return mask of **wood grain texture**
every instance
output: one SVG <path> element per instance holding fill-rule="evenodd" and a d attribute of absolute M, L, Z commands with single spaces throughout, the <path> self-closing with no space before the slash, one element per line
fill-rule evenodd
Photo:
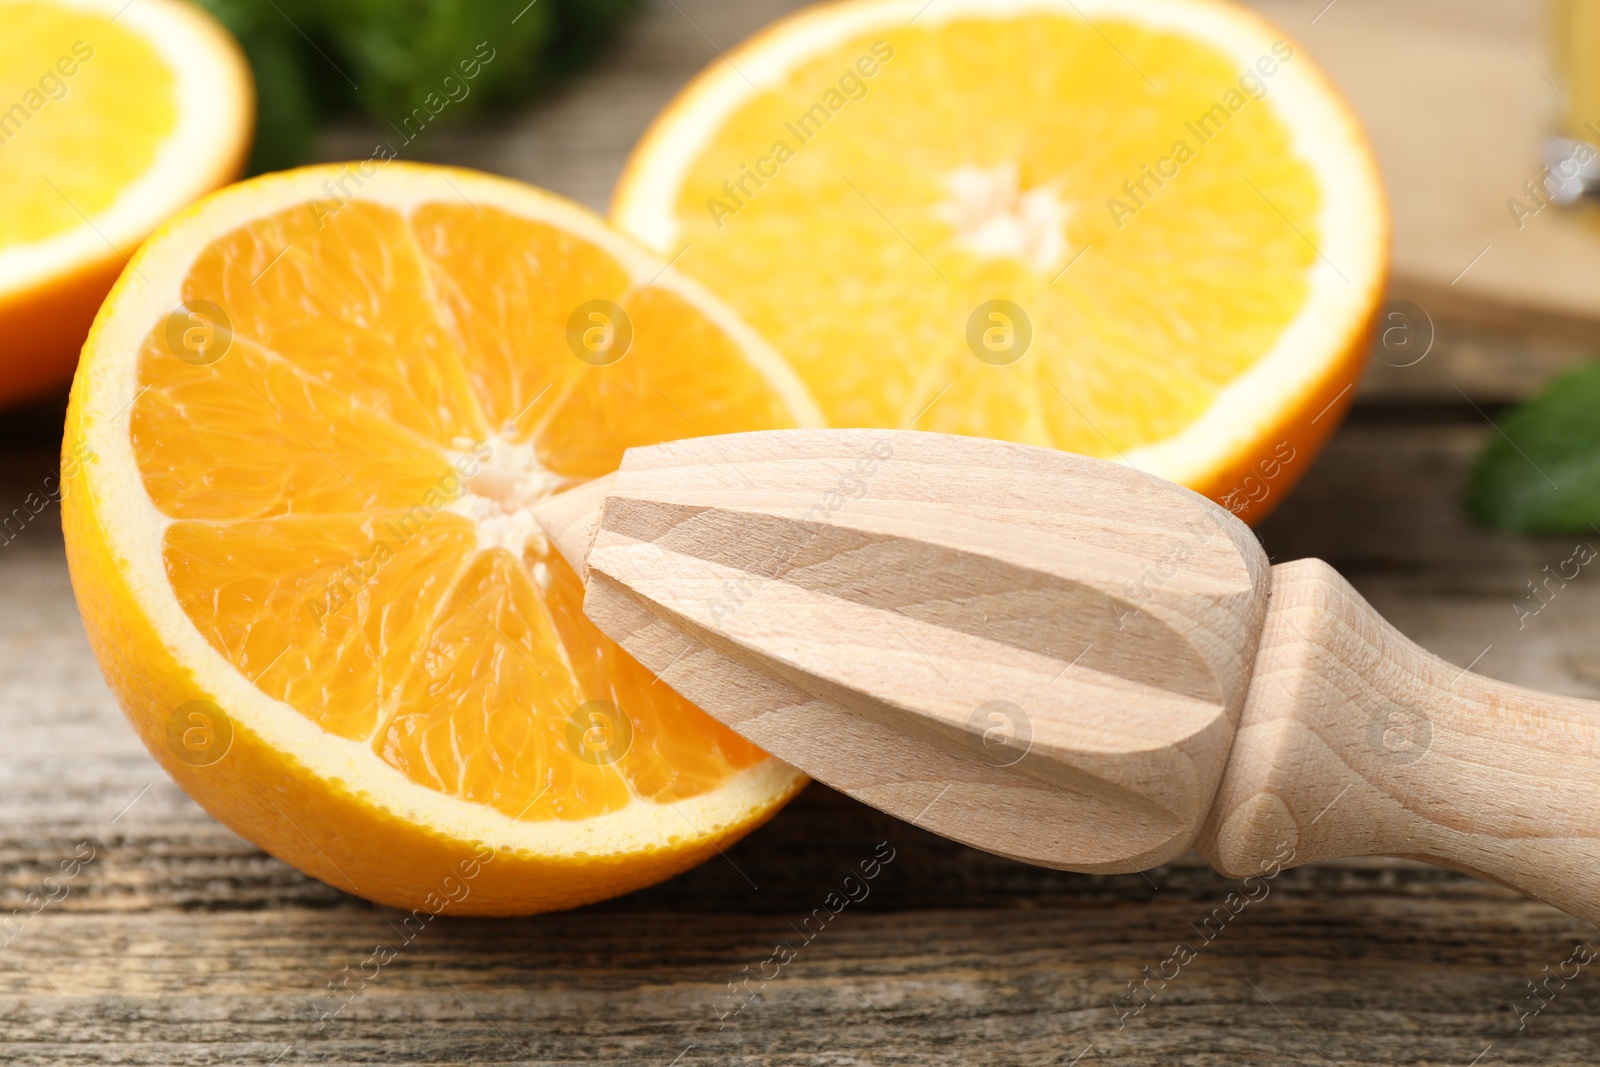
<path fill-rule="evenodd" d="M 138 743 L 101 683 L 75 616 L 52 508 L 0 553 L 0 902 L 14 910 L 82 840 L 98 850 L 64 899 L 40 912 L 0 952 L 0 1063 L 280 1064 L 620 1063 L 691 1064 L 1071 1064 L 1161 1065 L 1419 1064 L 1464 1067 L 1488 1048 L 1479 1064 L 1588 1065 L 1600 1051 L 1600 984 L 1588 968 L 1519 1028 L 1517 1012 L 1539 1005 L 1529 990 L 1600 934 L 1582 922 L 1490 883 L 1402 860 L 1341 861 L 1285 871 L 1138 1014 L 1129 1016 L 1128 984 L 1161 967 L 1240 887 L 1192 854 L 1142 875 L 1071 875 L 1001 859 L 912 828 L 818 785 L 725 857 L 653 889 L 575 913 L 501 922 L 440 919 L 320 1032 L 313 1000 L 393 933 L 398 914 L 340 894 L 265 856 L 209 819 L 168 781 Z M 1371 408 L 1341 431 L 1306 482 L 1261 531 L 1272 554 L 1324 556 L 1411 639 L 1500 680 L 1597 697 L 1600 588 L 1587 573 L 1520 631 L 1511 608 L 1525 581 L 1571 553 L 1569 538 L 1512 538 L 1470 528 L 1455 504 L 1466 466 L 1491 429 L 1465 406 L 1428 415 Z M 717 1026 L 737 986 L 885 840 L 897 851 L 861 901 L 848 905 L 737 1015 Z M 50 449 L 17 441 L 49 430 L 43 419 L 0 424 L 14 435 L 0 464 L 0 501 L 19 502 L 55 468 Z"/>
<path fill-rule="evenodd" d="M 1200 849 L 1226 875 L 1257 875 L 1276 857 L 1280 865 L 1362 855 L 1397 855 L 1424 859 L 1519 888 L 1592 922 L 1600 913 L 1600 704 L 1528 690 L 1481 677 L 1425 652 L 1392 628 L 1339 574 L 1321 560 L 1307 559 L 1274 566 L 1272 600 L 1239 730 Z M 1590 551 L 1567 562 L 1574 580 L 1597 553 Z M 1568 583 L 1558 576 L 1540 595 L 1552 596 Z"/>
<path fill-rule="evenodd" d="M 1172 859 L 1194 843 L 1221 872 L 1240 879 L 1319 860 L 1376 854 L 1423 859 L 1516 887 L 1591 921 L 1600 913 L 1600 704 L 1498 683 L 1452 665 L 1405 639 L 1326 562 L 1308 558 L 1267 568 L 1255 537 L 1230 514 L 1187 491 L 1116 465 L 1024 446 L 909 431 L 785 430 L 692 440 L 631 450 L 609 485 L 535 508 L 538 519 L 588 577 L 584 613 L 678 691 L 773 754 L 887 813 L 999 855 L 1070 870 L 1120 873 Z M 1522 630 L 1600 555 L 1583 542 L 1554 569 L 1547 566 L 1516 613 Z"/>
<path fill-rule="evenodd" d="M 600 628 L 689 699 L 780 758 L 889 814 L 1003 855 L 1072 870 L 1126 873 L 1171 859 L 1189 848 L 1209 808 L 1244 697 L 1266 597 L 1268 562 L 1251 532 L 1230 513 L 1198 495 L 1121 466 L 1023 445 L 911 431 L 795 430 L 695 439 L 630 450 L 609 487 L 535 508 L 535 516 L 588 574 L 584 611 Z"/>

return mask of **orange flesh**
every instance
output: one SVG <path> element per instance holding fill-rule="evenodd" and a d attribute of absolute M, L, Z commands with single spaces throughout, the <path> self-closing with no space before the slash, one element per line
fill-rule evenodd
<path fill-rule="evenodd" d="M 673 292 L 636 283 L 608 252 L 555 226 L 464 203 L 423 203 L 406 214 L 375 203 L 349 202 L 330 217 L 327 205 L 304 205 L 250 223 L 218 239 L 198 256 L 183 288 L 186 303 L 208 300 L 225 309 L 235 335 L 219 360 L 199 367 L 172 354 L 165 320 L 145 340 L 131 426 L 133 448 L 154 507 L 173 520 L 163 536 L 166 571 L 181 606 L 213 648 L 256 685 L 340 738 L 361 743 L 417 783 L 529 821 L 591 818 L 642 798 L 663 803 L 700 795 L 767 757 L 657 681 L 582 616 L 579 579 L 539 534 L 515 525 L 529 499 L 614 470 L 624 448 L 687 436 L 794 425 L 787 410 L 729 337 Z M 618 302 L 633 321 L 633 344 L 621 361 L 599 368 L 575 358 L 566 341 L 571 309 L 596 298 Z M 578 709 L 594 699 L 613 703 L 631 724 L 632 742 L 614 763 L 585 759 L 573 742 L 590 724 Z"/>
<path fill-rule="evenodd" d="M 1044 12 L 1011 18 L 974 17 L 887 27 L 826 46 L 733 108 L 685 172 L 674 208 L 678 230 L 669 254 L 684 248 L 679 267 L 725 298 L 790 360 L 835 426 L 896 426 L 1007 439 L 1107 458 L 1169 438 L 1199 419 L 1223 389 L 1267 354 L 1307 301 L 1322 197 L 1315 172 L 1295 152 L 1268 78 L 1258 99 L 1238 94 L 1238 62 L 1198 39 L 1112 18 Z M 995 197 L 1041 196 L 1061 210 L 1060 221 L 1024 225 L 1034 238 L 1057 234 L 1062 246 L 1046 263 L 1032 263 L 1023 253 L 978 254 L 966 240 L 978 222 L 956 223 L 962 205 L 952 180 L 972 168 L 991 179 L 1012 170 Z M 977 360 L 966 332 L 975 309 L 996 298 L 1015 302 L 1031 319 L 1032 341 L 1024 361 L 998 368 Z M 1197 131 L 1194 120 L 1235 97 L 1221 133 Z M 1189 156 L 1178 180 L 1146 177 L 1150 167 Z M 819 131 L 796 120 L 833 111 Z M 979 199 L 977 220 L 1004 213 Z"/>
<path fill-rule="evenodd" d="M 112 12 L 76 11 L 57 3 L 25 2 L 0 5 L 0 148 L 4 153 L 0 174 L 0 248 L 47 239 L 80 227 L 85 219 L 106 211 L 152 164 L 162 143 L 178 124 L 174 73 L 151 42 L 113 21 Z"/>

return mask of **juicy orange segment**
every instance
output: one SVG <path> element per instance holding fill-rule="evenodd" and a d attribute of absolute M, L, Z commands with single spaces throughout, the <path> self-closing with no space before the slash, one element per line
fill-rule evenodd
<path fill-rule="evenodd" d="M 864 33 L 830 44 L 727 116 L 714 146 L 692 162 L 674 205 L 689 269 L 741 307 L 796 364 L 833 420 L 841 425 L 907 425 L 947 385 L 956 403 L 933 405 L 915 424 L 918 428 L 982 435 L 999 427 L 1010 438 L 1107 457 L 1172 435 L 1199 417 L 1224 385 L 1262 357 L 1305 301 L 1317 232 L 1318 187 L 1312 169 L 1288 152 L 1290 132 L 1270 106 L 1244 107 L 1221 136 L 1203 143 L 1183 126 L 1237 79 L 1236 62 L 1213 47 L 1111 16 L 1092 24 L 1068 11 L 1003 20 L 971 17 Z M 1033 336 L 1028 370 L 1002 378 L 968 349 L 967 314 L 989 299 L 1009 299 L 1030 317 Z M 801 144 L 794 116 L 825 97 L 876 43 L 882 57 L 867 93 Z M 797 157 L 730 215 L 743 193 L 722 188 L 730 173 L 772 151 L 774 132 L 793 143 Z M 1196 157 L 1141 210 L 1123 186 L 1181 141 Z M 818 216 L 829 218 L 821 256 L 778 253 L 796 220 Z M 867 262 L 876 285 L 850 285 L 850 266 Z M 796 294 L 810 294 L 822 314 L 792 314 Z M 1082 101 L 1117 99 L 1119 122 Z M 1090 426 L 1049 385 L 1095 416 Z M 867 355 L 915 351 L 914 362 Z M 1067 284 L 1052 284 L 1080 252 Z M 931 85 L 948 108 L 926 106 Z M 1139 71 L 1161 71 L 1158 85 Z"/>
<path fill-rule="evenodd" d="M 399 540 L 388 534 L 400 512 L 371 515 L 288 516 L 265 521 L 210 522 L 180 521 L 167 528 L 164 557 L 169 579 L 185 611 L 209 642 L 261 690 L 295 707 L 338 736 L 355 739 L 371 738 L 380 725 L 379 708 L 395 703 L 413 672 L 416 655 L 450 589 L 447 583 L 476 546 L 470 521 L 446 514 L 389 554 L 388 546 Z"/>
<path fill-rule="evenodd" d="M 455 338 L 446 329 L 432 301 L 429 265 L 414 251 L 415 237 L 405 218 L 393 209 L 354 201 L 332 216 L 318 205 L 307 205 L 258 220 L 214 241 L 196 260 L 182 289 L 187 301 L 208 300 L 225 309 L 236 335 L 276 355 L 301 376 L 349 397 L 352 402 L 441 446 L 460 439 L 481 439 L 486 429 L 466 377 Z M 471 215 L 470 207 L 460 204 L 455 210 Z"/>
<path fill-rule="evenodd" d="M 457 203 L 425 202 L 408 211 L 374 203 L 304 204 L 254 220 L 211 241 L 196 257 L 181 288 L 187 308 L 222 308 L 232 345 L 213 362 L 172 346 L 167 321 L 152 329 L 139 358 L 142 391 L 132 406 L 133 448 L 151 500 L 170 519 L 163 552 L 173 592 L 208 642 L 255 685 L 343 738 L 367 740 L 379 757 L 422 785 L 526 820 L 583 819 L 644 799 L 693 797 L 767 757 L 645 674 L 582 617 L 576 579 L 521 510 L 540 495 L 616 468 L 624 448 L 702 433 L 796 424 L 734 339 L 678 294 L 637 282 L 610 253 L 559 228 Z M 626 354 L 614 363 L 586 364 L 566 344 L 571 309 L 601 299 L 623 309 L 617 328 L 632 333 Z M 620 754 L 595 756 L 580 740 L 594 730 Z M 581 708 L 601 701 L 598 724 Z M 548 396 L 534 420 L 524 410 Z"/>
<path fill-rule="evenodd" d="M 518 418 L 519 433 L 529 434 L 581 376 L 582 366 L 565 346 L 551 343 L 562 337 L 573 310 L 585 301 L 605 297 L 615 300 L 631 286 L 630 276 L 612 256 L 580 236 L 544 222 L 524 219 L 493 206 L 465 212 L 460 204 L 422 204 L 411 214 L 411 227 L 420 250 L 430 266 L 434 301 L 459 340 L 466 372 L 488 420 L 496 426 Z M 505 288 L 520 294 L 518 299 L 506 300 Z"/>
<path fill-rule="evenodd" d="M 574 906 L 652 883 L 697 862 L 769 817 L 805 779 L 697 710 L 598 631 L 582 614 L 583 586 L 530 516 L 538 499 L 615 468 L 625 448 L 704 433 L 820 424 L 814 404 L 787 366 L 720 302 L 574 205 L 518 184 L 468 172 L 395 163 L 363 168 L 357 197 L 326 199 L 348 168 L 310 168 L 232 186 L 177 217 L 143 248 L 96 322 L 69 410 L 63 517 L 79 606 L 107 677 L 152 751 L 194 798 L 246 837 L 330 883 L 378 901 L 437 912 L 440 893 L 469 878 L 472 898 L 449 897 L 456 911 L 508 914 Z"/>
<path fill-rule="evenodd" d="M 452 466 L 438 448 L 368 408 L 357 406 L 348 391 L 296 372 L 296 367 L 243 336 L 236 336 L 225 359 L 197 368 L 172 354 L 164 321 L 143 345 L 139 369 L 142 391 L 132 409 L 132 435 L 145 485 L 157 507 L 169 517 L 217 520 L 268 518 L 279 515 L 357 513 L 410 509 L 446 478 Z"/>
<path fill-rule="evenodd" d="M 160 146 L 177 124 L 176 77 L 151 40 L 109 18 L 115 11 L 72 10 L 54 2 L 4 0 L 0 10 L 7 31 L 0 39 L 0 143 L 6 147 L 6 166 L 0 169 L 0 200 L 9 206 L 0 216 L 0 247 L 44 239 L 83 225 L 83 215 L 93 216 L 107 209 L 122 190 L 150 167 Z"/>
<path fill-rule="evenodd" d="M 250 70 L 236 43 L 200 4 L 177 0 L 0 0 L 0 225 L 0 397 L 0 406 L 65 381 L 70 375 L 97 309 L 134 250 L 171 214 L 232 178 L 242 165 L 249 146 L 254 109 Z"/>
<path fill-rule="evenodd" d="M 847 0 L 805 9 L 714 63 L 665 111 L 635 151 L 612 208 L 618 224 L 724 297 L 793 363 L 834 425 L 903 427 L 1002 438 L 1119 460 L 1221 496 L 1266 456 L 1279 491 L 1285 484 L 1273 451 L 1306 458 L 1336 419 L 1305 429 L 1353 380 L 1366 351 L 1364 329 L 1384 286 L 1387 221 L 1377 174 L 1359 128 L 1303 50 L 1245 10 L 1211 0 L 1053 0 L 1017 5 L 975 0 Z"/>

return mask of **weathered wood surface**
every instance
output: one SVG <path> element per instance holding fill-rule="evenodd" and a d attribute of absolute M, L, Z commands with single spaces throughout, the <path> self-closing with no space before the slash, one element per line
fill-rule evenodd
<path fill-rule="evenodd" d="M 1120 1031 L 1112 1005 L 1145 965 L 1157 967 L 1234 886 L 1189 858 L 1141 877 L 1081 877 L 1018 865 L 939 840 L 816 787 L 728 856 L 656 889 L 570 915 L 501 922 L 438 920 L 321 1032 L 312 998 L 394 933 L 396 914 L 338 894 L 262 855 L 210 820 L 169 783 L 124 725 L 99 679 L 74 612 L 52 508 L 0 552 L 0 879 L 6 908 L 18 908 L 81 840 L 97 850 L 62 900 L 36 915 L 0 952 L 0 1059 L 18 1063 L 269 1063 L 287 1048 L 281 1063 L 622 1062 L 682 1062 L 1067 1063 L 1093 1042 L 1093 1057 L 1125 1063 L 1409 1063 L 1466 1064 L 1492 1042 L 1484 1063 L 1592 1063 L 1600 1045 L 1600 982 L 1581 972 L 1519 1036 L 1512 1006 L 1531 1007 L 1525 983 L 1558 968 L 1593 928 L 1494 886 L 1401 862 L 1375 861 L 1286 872 L 1269 897 L 1243 912 L 1155 1002 Z M 1469 529 L 1454 505 L 1466 463 L 1488 431 L 1468 406 L 1431 410 L 1429 423 L 1367 404 L 1263 533 L 1281 559 L 1314 552 L 1336 563 L 1391 620 L 1425 646 L 1491 676 L 1577 695 L 1600 696 L 1600 587 L 1576 581 L 1521 631 L 1511 606 L 1544 563 L 1568 557 L 1567 539 L 1508 539 Z M 753 971 L 881 840 L 898 852 L 865 901 L 846 910 L 720 1031 L 729 980 Z M 10 447 L 5 455 L 4 500 L 20 500 L 52 471 L 49 447 Z"/>
<path fill-rule="evenodd" d="M 1395 860 L 1289 870 L 1234 920 L 1138 1015 L 1117 1026 L 1129 983 L 1164 963 L 1236 886 L 1190 856 L 1143 876 L 1077 876 L 1024 866 L 948 843 L 815 786 L 729 854 L 662 886 L 576 913 L 511 921 L 438 919 L 320 1030 L 314 1000 L 381 942 L 396 944 L 398 914 L 337 893 L 264 856 L 209 819 L 167 780 L 127 729 L 100 680 L 72 606 L 54 507 L 0 551 L 0 912 L 16 908 L 85 840 L 96 856 L 0 950 L 0 1062 L 23 1064 L 521 1063 L 1062 1064 L 1593 1064 L 1600 1056 L 1600 972 L 1584 967 L 1519 1034 L 1515 1010 L 1538 1006 L 1527 990 L 1600 936 L 1594 928 L 1496 886 Z M 1600 579 L 1587 572 L 1519 630 L 1524 583 L 1571 554 L 1573 538 L 1509 538 L 1470 528 L 1456 506 L 1467 465 L 1491 430 L 1457 387 L 1490 412 L 1600 343 L 1596 324 L 1520 313 L 1404 280 L 1398 292 L 1429 309 L 1439 333 L 1432 353 L 1412 368 L 1375 367 L 1353 415 L 1307 480 L 1261 532 L 1276 560 L 1316 554 L 1338 567 L 1402 632 L 1447 659 L 1503 681 L 1600 698 Z M 428 155 L 516 174 L 602 207 L 623 154 L 669 91 L 716 53 L 698 28 L 725 47 L 792 3 L 658 0 L 601 70 L 534 114 L 431 141 Z M 0 503 L 5 510 L 50 482 L 61 401 L 0 416 Z M 809 945 L 794 930 L 884 840 L 897 851 L 864 900 L 847 906 Z M 727 985 L 761 969 L 785 938 L 799 953 L 737 1016 Z M 329 141 L 328 155 L 355 155 L 371 134 L 352 129 Z"/>

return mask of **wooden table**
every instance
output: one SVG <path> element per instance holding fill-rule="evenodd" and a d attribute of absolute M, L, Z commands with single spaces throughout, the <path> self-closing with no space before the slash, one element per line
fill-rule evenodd
<path fill-rule="evenodd" d="M 1143 1012 L 1120 1028 L 1111 1004 L 1217 906 L 1232 886 L 1192 857 L 1138 876 L 1090 877 L 1030 868 L 945 842 L 815 786 L 731 853 L 658 888 L 573 913 L 505 921 L 439 919 L 323 1028 L 310 1000 L 392 934 L 395 914 L 309 880 L 222 829 L 176 789 L 133 738 L 102 683 L 74 610 L 53 507 L 0 549 L 0 901 L 17 908 L 61 859 L 95 850 L 65 898 L 32 917 L 0 951 L 0 1062 L 23 1064 L 569 1063 L 950 1064 L 1592 1064 L 1600 1059 L 1600 974 L 1586 969 L 1519 1032 L 1514 1006 L 1531 1007 L 1527 985 L 1600 936 L 1593 927 L 1492 885 L 1408 862 L 1375 860 L 1288 871 Z M 1600 343 L 1600 323 L 1463 293 L 1422 273 L 1400 279 L 1396 292 L 1427 307 L 1439 331 L 1432 353 L 1414 368 L 1373 367 L 1354 413 L 1305 483 L 1260 532 L 1276 559 L 1318 554 L 1336 565 L 1403 631 L 1443 656 L 1497 678 L 1600 698 L 1600 579 L 1579 579 L 1520 631 L 1512 607 L 1544 565 L 1567 558 L 1573 539 L 1500 537 L 1469 527 L 1456 504 L 1466 470 L 1491 429 L 1462 393 L 1491 413 Z M 657 2 L 599 71 L 532 114 L 435 139 L 427 153 L 528 177 L 600 206 L 626 149 L 668 91 L 714 53 L 701 29 L 725 46 L 776 15 L 786 3 Z M 740 1013 L 719 1021 L 729 994 L 880 841 L 896 851 L 868 898 L 845 909 Z M 0 417 L 0 502 L 7 511 L 52 474 L 62 401 Z M 328 156 L 357 152 L 368 132 L 350 128 L 327 140 Z"/>

